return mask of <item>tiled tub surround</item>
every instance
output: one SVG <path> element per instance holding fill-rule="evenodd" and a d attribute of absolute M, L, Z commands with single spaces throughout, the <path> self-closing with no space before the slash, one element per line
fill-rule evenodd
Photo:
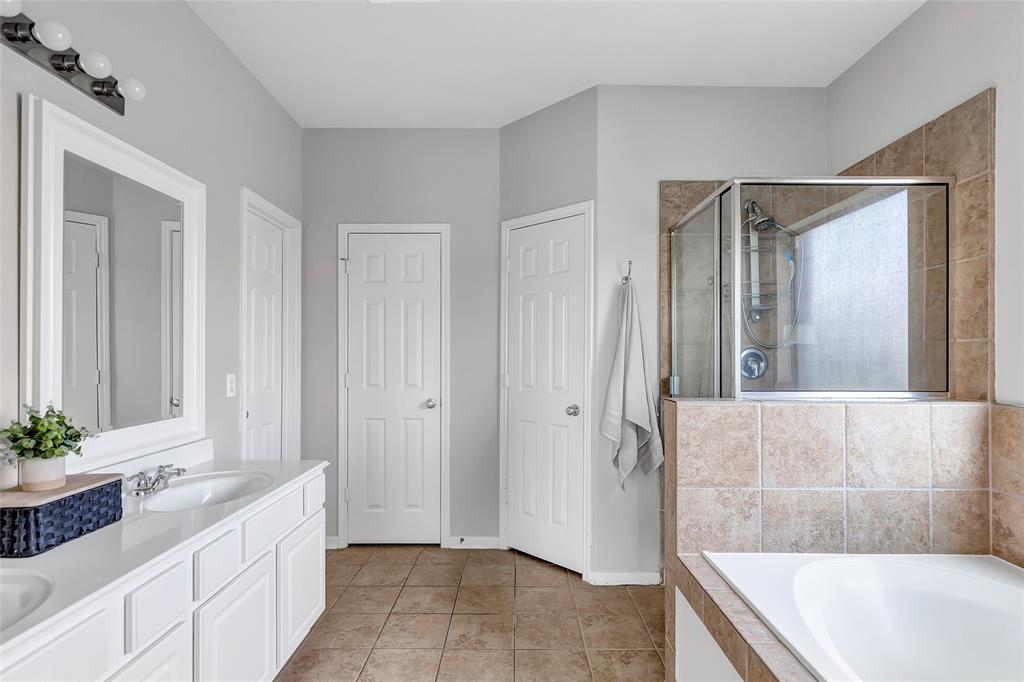
<path fill-rule="evenodd" d="M 674 430 L 676 458 L 675 550 L 682 554 L 710 551 L 861 553 L 989 553 L 989 424 L 989 403 L 948 401 L 888 403 L 709 401 L 667 400 L 665 406 L 667 430 Z"/>
<path fill-rule="evenodd" d="M 993 405 L 991 411 L 991 506 L 992 528 L 992 553 L 1024 568 L 1024 407 Z"/>

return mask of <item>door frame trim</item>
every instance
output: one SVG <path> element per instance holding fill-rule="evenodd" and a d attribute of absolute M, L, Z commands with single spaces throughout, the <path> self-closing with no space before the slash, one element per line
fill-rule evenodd
<path fill-rule="evenodd" d="M 585 325 L 584 336 L 584 385 L 581 406 L 583 421 L 583 553 L 583 579 L 588 580 L 591 574 L 591 469 L 593 420 L 592 415 L 592 380 L 594 349 L 594 201 L 590 200 L 512 219 L 501 221 L 501 260 L 499 264 L 501 274 L 500 315 L 500 370 L 503 386 L 499 393 L 499 465 L 501 498 L 500 509 L 500 543 L 503 548 L 509 547 L 509 528 L 508 425 L 508 276 L 510 237 L 512 231 L 570 217 L 582 215 L 585 219 L 584 243 L 585 261 L 584 284 Z"/>
<path fill-rule="evenodd" d="M 173 350 L 170 342 L 171 336 L 172 306 L 173 294 L 170 282 L 173 278 L 171 257 L 172 253 L 171 234 L 175 229 L 180 233 L 182 229 L 181 221 L 161 220 L 161 294 L 160 298 L 161 318 L 161 393 L 163 400 L 161 408 L 163 419 L 173 418 L 173 409 L 169 401 L 173 396 L 171 388 L 173 383 L 171 357 Z"/>
<path fill-rule="evenodd" d="M 110 266 L 109 243 L 109 217 L 101 215 L 69 210 L 65 210 L 63 220 L 95 226 L 97 233 L 97 348 L 100 377 L 97 399 L 97 414 L 100 431 L 110 430 L 112 426 L 111 405 L 111 385 L 112 373 L 110 353 Z"/>
<path fill-rule="evenodd" d="M 347 302 L 348 292 L 346 260 L 348 256 L 347 239 L 350 234 L 438 234 L 441 238 L 441 281 L 440 304 L 441 363 L 440 372 L 440 544 L 443 548 L 452 546 L 450 531 L 450 335 L 451 323 L 451 263 L 450 240 L 451 226 L 447 223 L 338 223 L 337 262 L 338 281 L 337 316 L 338 347 L 337 360 L 337 385 L 338 413 L 337 454 L 338 546 L 342 548 L 348 546 L 347 507 L 344 492 L 348 486 L 347 420 L 348 416 L 347 392 L 344 379 L 347 368 Z"/>
<path fill-rule="evenodd" d="M 240 191 L 240 237 L 239 358 L 239 368 L 236 394 L 239 399 L 239 459 L 245 459 L 246 389 L 249 378 L 247 374 L 246 330 L 247 326 L 246 295 L 247 286 L 246 249 L 249 219 L 250 214 L 258 215 L 280 229 L 282 233 L 282 411 L 281 417 L 282 461 L 301 459 L 301 332 L 302 222 L 247 187 L 243 186 Z"/>

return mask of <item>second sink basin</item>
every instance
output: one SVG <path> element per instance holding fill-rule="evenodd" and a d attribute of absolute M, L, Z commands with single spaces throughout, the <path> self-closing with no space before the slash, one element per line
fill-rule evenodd
<path fill-rule="evenodd" d="M 0 631 L 4 630 L 33 611 L 45 601 L 52 591 L 53 586 L 49 578 L 42 574 L 34 571 L 18 569 L 4 569 L 0 574 Z"/>
<path fill-rule="evenodd" d="M 172 480 L 168 488 L 142 503 L 145 511 L 162 512 L 171 512 L 225 503 L 260 492 L 272 484 L 272 478 L 266 474 L 255 472 L 233 471 L 186 476 Z"/>

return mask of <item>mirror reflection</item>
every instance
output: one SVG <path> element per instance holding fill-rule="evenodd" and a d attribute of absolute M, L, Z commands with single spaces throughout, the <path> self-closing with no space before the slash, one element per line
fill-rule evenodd
<path fill-rule="evenodd" d="M 181 416 L 182 350 L 182 203 L 145 185 L 67 152 L 64 167 L 63 287 L 63 410 L 78 424 L 97 433 Z"/>

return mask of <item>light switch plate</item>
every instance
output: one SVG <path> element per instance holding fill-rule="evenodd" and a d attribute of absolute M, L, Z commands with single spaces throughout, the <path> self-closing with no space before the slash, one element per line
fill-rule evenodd
<path fill-rule="evenodd" d="M 226 374 L 226 397 L 231 398 L 236 396 L 236 375 L 232 373 Z"/>

